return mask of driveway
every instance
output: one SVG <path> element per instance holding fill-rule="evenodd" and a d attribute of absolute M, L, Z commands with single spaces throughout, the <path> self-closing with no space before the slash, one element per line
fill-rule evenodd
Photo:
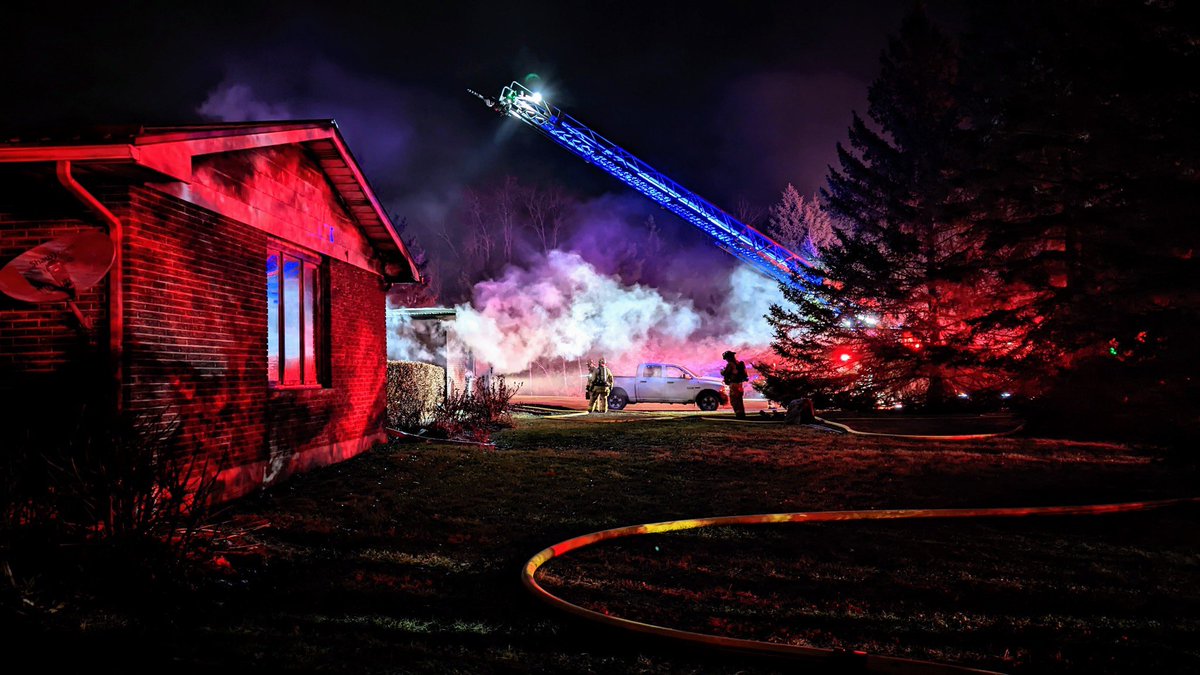
<path fill-rule="evenodd" d="M 569 410 L 587 410 L 587 401 L 582 397 L 531 395 L 516 395 L 513 400 L 514 404 L 527 406 L 557 408 Z M 625 410 L 632 412 L 677 412 L 683 414 L 694 414 L 702 412 L 693 404 L 679 404 L 637 403 L 628 405 Z M 748 414 L 768 409 L 768 402 L 763 399 L 754 399 L 746 398 L 745 407 Z M 722 413 L 732 413 L 732 409 L 727 405 L 723 405 L 715 412 Z"/>

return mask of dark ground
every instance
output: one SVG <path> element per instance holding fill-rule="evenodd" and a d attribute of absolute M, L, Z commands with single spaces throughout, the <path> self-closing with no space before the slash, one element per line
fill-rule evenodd
<path fill-rule="evenodd" d="M 519 571 L 529 556 L 556 542 L 598 529 L 678 518 L 806 510 L 968 507 L 1102 503 L 1195 496 L 1196 466 L 1162 458 L 1153 448 L 1011 438 L 951 443 L 849 436 L 805 427 L 618 413 L 552 420 L 525 416 L 495 437 L 496 448 L 400 442 L 298 478 L 230 506 L 214 518 L 211 542 L 193 568 L 149 580 L 130 557 L 61 550 L 52 561 L 13 560 L 7 640 L 15 671 L 416 673 L 420 672 L 725 673 L 813 672 L 806 664 L 713 651 L 629 636 L 563 615 L 533 599 L 519 583 Z M 1200 673 L 1200 509 L 1175 508 L 1131 515 L 976 522 L 827 524 L 708 530 L 590 548 L 547 564 L 542 582 L 569 599 L 653 623 L 733 636 L 893 655 L 1020 673 Z"/>

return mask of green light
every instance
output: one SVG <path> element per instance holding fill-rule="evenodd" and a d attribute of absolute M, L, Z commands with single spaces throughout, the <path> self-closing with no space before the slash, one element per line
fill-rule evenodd
<path fill-rule="evenodd" d="M 1115 347 L 1110 347 L 1109 350 L 1110 355 L 1116 356 L 1117 355 L 1117 351 Z"/>
<path fill-rule="evenodd" d="M 524 83 L 528 84 L 535 80 L 540 80 L 540 76 L 534 72 L 529 72 L 524 78 Z"/>

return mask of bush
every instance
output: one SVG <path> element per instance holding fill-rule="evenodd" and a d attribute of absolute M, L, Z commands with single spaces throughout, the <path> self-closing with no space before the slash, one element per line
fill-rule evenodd
<path fill-rule="evenodd" d="M 177 441 L 180 424 L 169 409 L 125 417 L 113 423 L 104 415 L 85 414 L 48 443 L 32 436 L 19 437 L 4 457 L 4 527 L 31 527 L 55 531 L 56 538 L 72 540 L 169 539 L 186 547 L 186 537 L 211 509 L 218 486 L 216 478 L 224 462 L 191 456 L 180 450 Z"/>
<path fill-rule="evenodd" d="M 387 365 L 387 382 L 386 387 L 388 424 L 393 428 L 408 431 L 415 431 L 429 424 L 434 418 L 436 411 L 443 400 L 445 392 L 445 370 L 439 366 L 417 362 L 399 361 L 389 361 Z"/>
<path fill-rule="evenodd" d="M 1088 440 L 1100 440 L 1154 444 L 1193 454 L 1200 441 L 1200 385 L 1185 375 L 1164 376 L 1156 369 L 1093 358 L 1056 378 L 1046 392 L 1022 406 L 1028 421 L 1027 430 L 1034 434 Z"/>
<path fill-rule="evenodd" d="M 454 392 L 437 408 L 433 424 L 434 431 L 437 435 L 448 438 L 486 442 L 493 431 L 512 426 L 511 413 L 511 400 L 519 389 L 519 385 L 515 387 L 508 386 L 503 376 L 478 380 L 471 391 Z"/>
<path fill-rule="evenodd" d="M 221 461 L 196 458 L 180 450 L 178 421 L 169 408 L 162 411 L 118 418 L 106 410 L 82 409 L 76 418 L 60 420 L 58 429 L 46 434 L 16 435 L 4 454 L 0 530 L 0 564 L 11 583 L 6 600 L 35 610 L 40 605 L 29 598 L 52 579 L 91 586 L 90 593 L 154 594 L 166 584 L 179 584 L 206 564 L 202 530 L 214 514 Z"/>

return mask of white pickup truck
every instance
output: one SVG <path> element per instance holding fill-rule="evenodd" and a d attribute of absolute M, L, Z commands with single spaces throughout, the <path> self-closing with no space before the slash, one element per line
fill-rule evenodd
<path fill-rule="evenodd" d="M 696 404 L 699 409 L 707 411 L 716 410 L 720 405 L 728 403 L 728 395 L 722 380 L 697 376 L 684 367 L 673 364 L 648 362 L 640 364 L 634 376 L 614 376 L 613 388 L 608 399 L 609 410 L 623 410 L 628 404 L 641 403 L 653 403 Z"/>

